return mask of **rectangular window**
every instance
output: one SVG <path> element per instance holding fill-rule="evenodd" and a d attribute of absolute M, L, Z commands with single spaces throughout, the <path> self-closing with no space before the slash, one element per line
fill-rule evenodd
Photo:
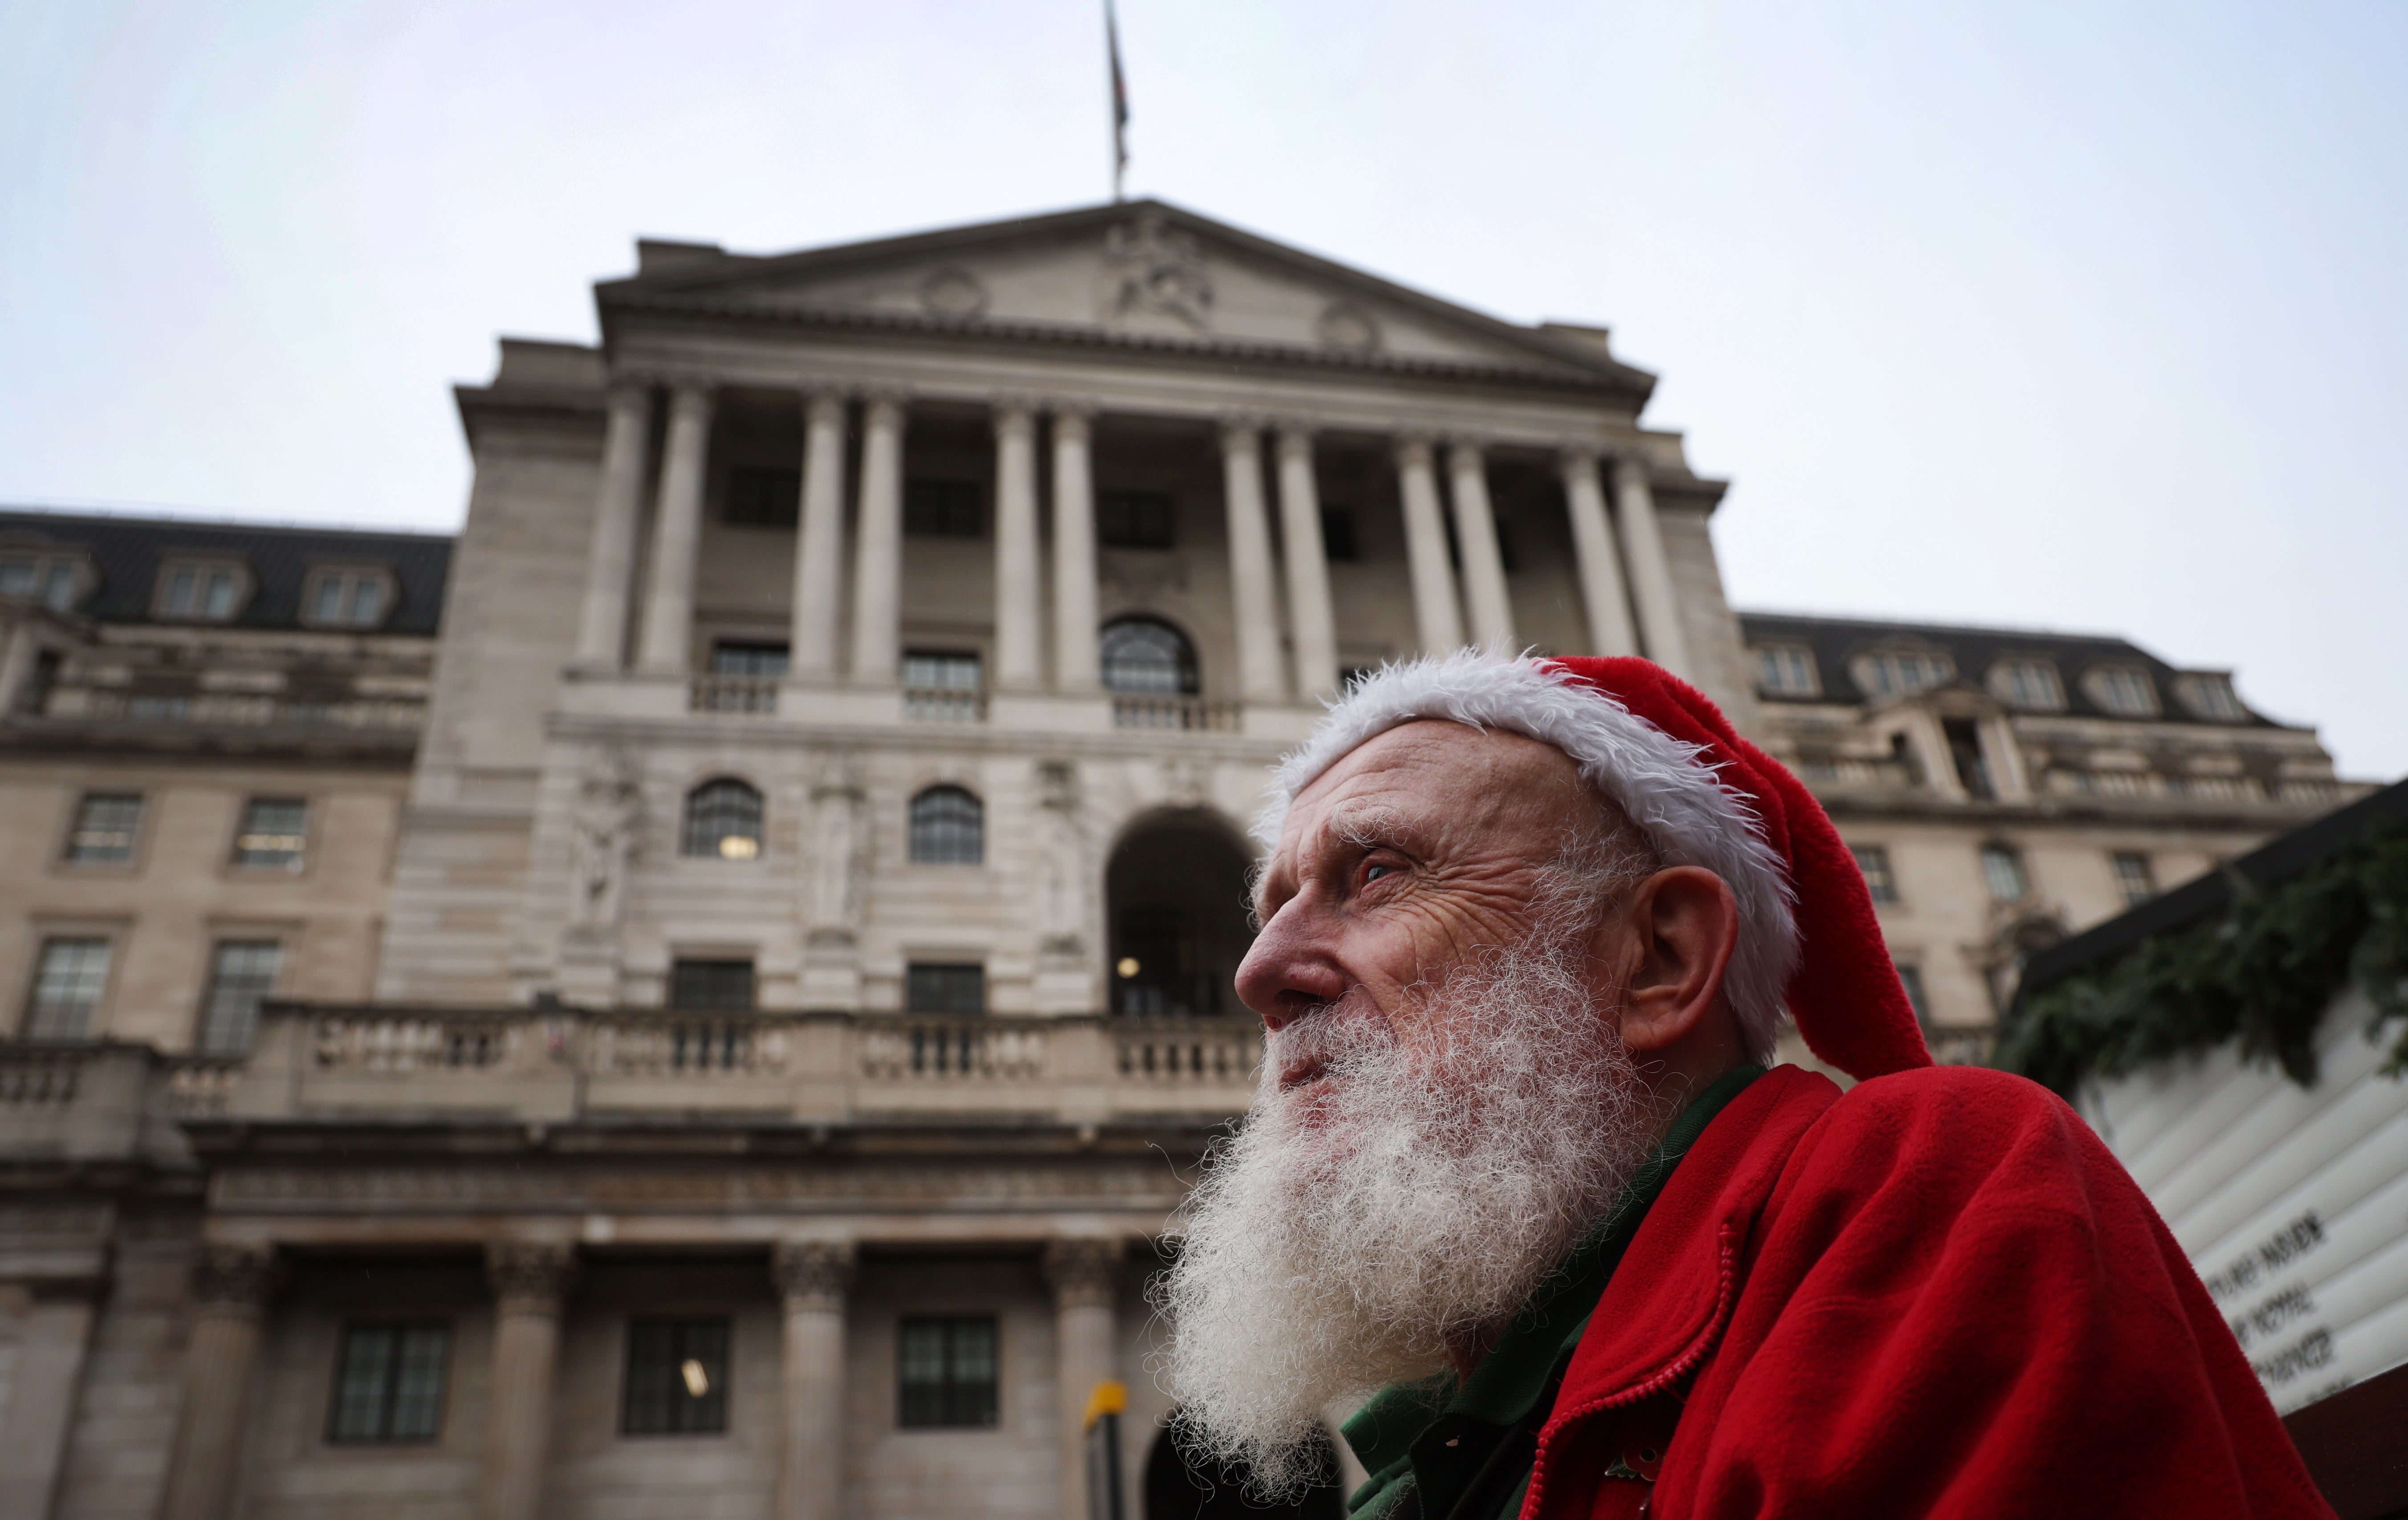
<path fill-rule="evenodd" d="M 633 1319 L 629 1324 L 623 1409 L 623 1433 L 630 1435 L 717 1434 L 727 1430 L 727 1379 L 729 1321 L 724 1318 Z"/>
<path fill-rule="evenodd" d="M 1992 897 L 2002 904 L 2022 900 L 2028 894 L 2028 882 L 2022 857 L 2012 847 L 1996 844 L 1981 846 L 1980 861 L 1985 882 Z"/>
<path fill-rule="evenodd" d="M 145 721 L 181 722 L 190 718 L 191 699 L 189 695 L 179 694 L 147 693 L 129 695 L 125 710 L 129 718 Z"/>
<path fill-rule="evenodd" d="M 982 489 L 976 480 L 919 479 L 907 483 L 904 504 L 904 528 L 907 533 L 918 536 L 977 538 L 982 535 Z"/>
<path fill-rule="evenodd" d="M 672 964 L 670 983 L 670 1006 L 675 1009 L 707 1011 L 750 1011 L 754 1005 L 754 973 L 752 961 L 733 959 L 679 959 Z"/>
<path fill-rule="evenodd" d="M 1920 1025 L 1929 1028 L 1929 1018 L 1924 984 L 1919 967 L 1910 964 L 1900 964 L 1895 968 Z"/>
<path fill-rule="evenodd" d="M 438 1322 L 399 1324 L 355 1324 L 344 1327 L 325 1437 L 333 1443 L 375 1443 L 433 1441 L 438 1435 L 448 1355 L 449 1325 Z"/>
<path fill-rule="evenodd" d="M 44 940 L 22 1036 L 29 1040 L 70 1040 L 86 1039 L 107 984 L 112 952 L 110 940 L 95 938 L 56 938 Z"/>
<path fill-rule="evenodd" d="M 1359 561 L 1360 556 L 1354 509 L 1344 506 L 1325 506 L 1320 509 L 1326 559 L 1334 563 L 1352 563 Z"/>
<path fill-rule="evenodd" d="M 798 523 L 800 475 L 799 469 L 739 466 L 730 470 L 724 513 L 725 521 L 732 524 L 792 528 Z"/>
<path fill-rule="evenodd" d="M 911 962 L 907 968 L 907 1011 L 918 1013 L 977 1014 L 984 1012 L 984 979 L 982 964 Z"/>
<path fill-rule="evenodd" d="M 0 595 L 36 599 L 54 609 L 64 611 L 72 609 L 78 595 L 77 560 L 64 555 L 22 553 L 0 554 Z"/>
<path fill-rule="evenodd" d="M 1879 845 L 1851 846 L 1853 855 L 1863 875 L 1871 898 L 1877 904 L 1886 905 L 1896 903 L 1899 899 L 1895 880 L 1886 848 Z"/>
<path fill-rule="evenodd" d="M 299 872 L 303 866 L 307 842 L 308 804 L 305 800 L 252 798 L 249 801 L 234 852 L 234 864 L 244 867 Z"/>
<path fill-rule="evenodd" d="M 902 659 L 902 685 L 912 690 L 977 692 L 982 688 L 982 663 L 980 655 L 974 652 L 907 651 Z"/>
<path fill-rule="evenodd" d="M 225 941 L 216 947 L 203 1012 L 200 1049 L 210 1054 L 244 1054 L 250 1051 L 262 1000 L 272 993 L 280 966 L 281 946 L 275 941 Z"/>
<path fill-rule="evenodd" d="M 1099 543 L 1106 547 L 1148 550 L 1168 550 L 1174 546 L 1175 527 L 1174 501 L 1169 493 L 1117 490 L 1097 493 L 1095 505 L 1096 533 Z"/>
<path fill-rule="evenodd" d="M 903 1318 L 898 1326 L 898 1425 L 906 1429 L 994 1427 L 997 1423 L 998 1341 L 996 1321 L 992 1317 Z"/>
<path fill-rule="evenodd" d="M 386 609 L 386 576 L 374 569 L 321 569 L 316 572 L 308 598 L 308 621 L 321 626 L 369 628 L 380 622 Z"/>
<path fill-rule="evenodd" d="M 2152 860 L 2145 853 L 2119 852 L 2113 855 L 2113 864 L 2117 884 L 2126 907 L 2129 908 L 2153 898 L 2157 893 Z"/>
<path fill-rule="evenodd" d="M 133 860 L 143 799 L 140 795 L 88 794 L 81 798 L 64 858 L 71 862 L 90 864 L 125 863 Z"/>
<path fill-rule="evenodd" d="M 784 642 L 721 640 L 713 644 L 710 654 L 710 674 L 771 679 L 787 675 L 790 662 L 789 646 Z"/>
<path fill-rule="evenodd" d="M 229 622 L 235 613 L 237 589 L 236 574 L 233 566 L 219 565 L 188 565 L 172 566 L 166 571 L 158 604 L 162 615 L 175 619 L 213 622 Z"/>
<path fill-rule="evenodd" d="M 1760 690 L 1766 695 L 1799 697 L 1812 697 L 1819 695 L 1819 678 L 1812 650 L 1798 646 L 1777 645 L 1758 649 Z"/>

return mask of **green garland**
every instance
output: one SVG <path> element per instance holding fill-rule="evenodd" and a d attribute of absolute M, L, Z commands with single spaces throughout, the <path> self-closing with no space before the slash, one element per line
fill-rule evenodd
<path fill-rule="evenodd" d="M 2393 1019 L 2408 1019 L 2408 830 L 2361 841 L 2294 877 L 2259 888 L 2232 872 L 2233 898 L 2222 911 L 2199 924 L 2148 939 L 2116 959 L 2057 982 L 2026 998 L 2001 1038 L 1996 1061 L 2070 1097 L 2085 1075 L 2117 1076 L 2154 1060 L 2236 1042 L 2244 1061 L 2275 1063 L 2303 1088 L 2316 1082 L 2315 1033 L 2334 996 L 2354 980 L 2374 1005 L 2370 1040 Z M 2383 1069 L 2387 1077 L 2408 1075 L 2408 1029 L 2402 1029 Z"/>

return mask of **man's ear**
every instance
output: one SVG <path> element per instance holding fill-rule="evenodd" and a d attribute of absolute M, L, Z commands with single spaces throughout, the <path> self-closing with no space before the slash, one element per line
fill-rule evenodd
<path fill-rule="evenodd" d="M 1626 968 L 1621 1025 L 1624 1042 L 1634 1054 L 1670 1054 L 1695 1037 L 1718 1039 L 1729 1017 L 1708 1018 L 1721 1008 L 1724 981 L 1739 933 L 1739 916 L 1733 894 L 1721 877 L 1699 867 L 1672 867 L 1656 872 L 1630 896 L 1620 918 L 1626 935 L 1622 955 Z"/>

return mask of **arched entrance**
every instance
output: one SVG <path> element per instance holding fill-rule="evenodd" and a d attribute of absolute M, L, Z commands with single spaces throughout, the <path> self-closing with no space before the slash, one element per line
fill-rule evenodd
<path fill-rule="evenodd" d="M 1236 1011 L 1233 976 L 1252 939 L 1245 898 L 1249 856 L 1226 825 L 1203 810 L 1181 810 L 1154 815 L 1132 829 L 1114 851 L 1108 865 L 1106 887 L 1111 941 L 1111 1011 L 1138 1016 L 1202 1015 Z"/>
<path fill-rule="evenodd" d="M 1312 1488 L 1298 1499 L 1268 1505 L 1246 1497 L 1244 1472 L 1211 1463 L 1198 1462 L 1181 1447 L 1168 1427 L 1156 1434 L 1146 1466 L 1144 1480 L 1144 1520 L 1341 1520 L 1343 1502 L 1334 1445 L 1322 1436 L 1322 1472 Z"/>

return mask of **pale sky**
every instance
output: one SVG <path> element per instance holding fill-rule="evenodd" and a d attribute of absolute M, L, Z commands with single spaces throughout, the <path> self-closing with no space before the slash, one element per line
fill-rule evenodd
<path fill-rule="evenodd" d="M 1663 376 L 1650 423 L 1687 430 L 1694 466 L 1733 480 L 1715 534 L 1735 605 L 2123 633 L 2180 665 L 2235 667 L 2243 696 L 2276 717 L 2316 724 L 2350 776 L 2408 773 L 2408 8 L 2395 4 L 1668 4 L 1124 3 L 1120 18 L 1133 110 L 1131 194 L 1149 194 L 1507 318 L 1610 324 L 1623 356 Z M 1111 188 L 1100 18 L 1089 0 L 653 3 L 11 0 L 0 21 L 0 502 L 451 528 L 462 518 L 468 466 L 448 386 L 490 376 L 496 334 L 593 339 L 590 280 L 627 271 L 636 235 L 693 237 L 766 252 L 1094 202 Z"/>

